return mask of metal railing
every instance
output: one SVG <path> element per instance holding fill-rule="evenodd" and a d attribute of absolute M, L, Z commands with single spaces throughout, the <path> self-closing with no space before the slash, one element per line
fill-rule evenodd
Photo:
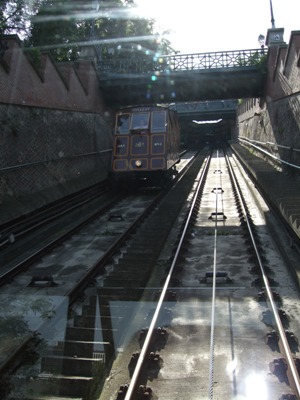
<path fill-rule="evenodd" d="M 112 152 L 112 149 L 106 149 L 100 151 L 75 155 L 64 157 L 62 157 L 37 161 L 15 165 L 8 166 L 4 167 L 0 167 L 0 173 L 2 172 L 9 171 L 32 166 L 45 164 L 47 163 L 60 162 L 65 160 L 69 160 L 82 157 L 85 157 L 97 155 L 109 152 Z"/>
<path fill-rule="evenodd" d="M 243 143 L 249 145 L 263 153 L 274 160 L 279 163 L 295 169 L 300 170 L 300 165 L 297 165 L 290 162 L 282 159 L 276 156 L 258 145 L 270 146 L 274 148 L 280 148 L 288 150 L 291 153 L 300 151 L 300 149 L 295 148 L 281 145 L 275 143 L 269 142 L 264 142 L 258 141 L 243 137 L 239 137 L 238 140 Z"/>
<path fill-rule="evenodd" d="M 153 59 L 140 57 L 107 59 L 98 63 L 98 69 L 101 74 L 126 74 L 158 72 L 167 72 L 200 70 L 223 69 L 259 66 L 263 64 L 265 56 L 261 49 L 252 49 L 248 50 L 240 50 L 190 54 L 182 54 L 154 57 Z"/>

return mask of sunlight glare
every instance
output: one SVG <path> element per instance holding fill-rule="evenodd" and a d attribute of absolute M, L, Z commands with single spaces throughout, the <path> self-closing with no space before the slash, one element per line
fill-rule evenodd
<path fill-rule="evenodd" d="M 155 20 L 155 31 L 170 40 L 175 51 L 183 54 L 188 53 L 208 52 L 243 49 L 255 49 L 259 47 L 257 39 L 260 33 L 267 34 L 267 29 L 271 28 L 269 0 L 253 0 L 249 3 L 238 0 L 212 0 L 208 2 L 200 0 L 187 0 L 175 2 L 171 0 L 135 0 L 135 12 L 138 17 Z M 284 38 L 288 42 L 291 29 L 299 30 L 299 21 L 300 4 L 299 0 L 273 0 L 273 5 L 275 16 L 276 26 L 285 28 Z"/>
<path fill-rule="evenodd" d="M 236 371 L 237 367 L 237 361 L 238 360 L 234 359 L 228 363 L 226 367 L 226 370 L 229 375 L 230 375 Z"/>
<path fill-rule="evenodd" d="M 246 399 L 249 400 L 267 400 L 267 389 L 266 384 L 264 380 L 260 375 L 253 373 L 246 379 Z"/>

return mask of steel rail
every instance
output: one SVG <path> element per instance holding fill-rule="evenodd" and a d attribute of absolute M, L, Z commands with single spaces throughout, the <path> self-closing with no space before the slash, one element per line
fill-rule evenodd
<path fill-rule="evenodd" d="M 215 336 L 215 319 L 216 297 L 217 261 L 217 248 L 218 226 L 218 218 L 215 219 L 214 236 L 213 264 L 212 290 L 211 313 L 211 322 L 210 345 L 210 353 L 209 376 L 209 381 L 208 398 L 213 399 L 214 372 L 214 358 Z M 219 207 L 218 196 L 218 191 L 216 191 L 216 197 L 215 210 L 217 216 L 218 214 Z M 215 188 L 222 187 L 219 183 L 221 175 L 216 174 L 216 181 Z M 219 153 L 217 150 L 217 163 L 220 164 Z M 221 206 L 222 210 L 224 208 Z"/>
<path fill-rule="evenodd" d="M 31 265 L 36 261 L 56 247 L 85 226 L 104 213 L 114 204 L 119 201 L 119 197 L 115 196 L 110 203 L 105 205 L 95 212 L 92 213 L 89 217 L 82 221 L 76 224 L 77 225 L 68 229 L 62 234 L 59 237 L 52 240 L 36 251 L 24 259 L 8 269 L 5 270 L 5 266 L 3 266 L 3 270 L 0 271 L 0 287 L 19 274 L 22 269 L 26 268 Z"/>
<path fill-rule="evenodd" d="M 90 284 L 92 279 L 98 274 L 103 266 L 106 265 L 109 260 L 116 250 L 120 248 L 136 229 L 139 224 L 145 219 L 152 210 L 156 208 L 158 203 L 169 190 L 160 191 L 155 197 L 152 203 L 147 206 L 143 214 L 137 217 L 131 225 L 126 228 L 126 232 L 120 235 L 119 238 L 114 241 L 105 254 L 100 256 L 90 267 L 89 271 L 85 272 L 83 275 L 70 290 L 66 289 L 65 293 L 61 295 L 69 298 L 69 306 L 73 305 L 73 304 Z M 1 363 L 0 364 L 0 372 L 4 373 L 13 366 L 20 356 L 20 352 L 25 348 L 33 336 L 29 335 L 20 345 L 15 348 L 14 352 Z M 94 220 L 96 214 L 94 214 L 85 221 L 75 227 L 74 230 L 66 232 L 63 236 L 57 239 L 57 241 L 54 240 L 41 250 L 46 253 L 58 244 L 60 240 L 62 241 L 74 233 L 79 229 L 84 226 L 85 222 L 89 222 Z M 20 268 L 27 267 L 42 256 L 42 252 L 38 251 L 33 255 L 33 258 L 28 257 L 23 263 L 19 263 L 15 268 Z M 179 173 L 187 172 L 192 163 L 187 163 Z M 17 272 L 14 268 L 7 272 L 9 274 L 8 278 L 11 279 Z M 4 274 L 0 275 L 0 288 L 3 283 L 1 280 L 5 278 Z M 180 175 L 177 180 L 183 179 Z M 119 197 L 115 197 L 115 201 L 117 201 Z M 191 160 L 195 161 L 194 156 Z M 112 204 L 110 203 L 107 207 L 108 207 Z M 180 154 L 183 155 L 184 151 Z"/>
<path fill-rule="evenodd" d="M 118 248 L 120 248 L 145 217 L 157 204 L 163 196 L 163 191 L 156 196 L 154 200 L 145 210 L 130 226 L 122 235 L 120 235 L 104 254 L 100 256 L 98 260 L 94 262 L 90 269 L 77 281 L 73 288 L 72 288 L 63 295 L 69 298 L 69 306 L 73 304 L 88 286 L 92 279 L 98 274 L 100 269 L 106 265 L 108 261 Z M 119 201 L 119 197 L 115 196 L 112 202 L 111 202 L 100 210 L 90 216 L 84 221 L 80 223 L 46 245 L 27 258 L 16 265 L 6 272 L 0 272 L 0 287 L 19 273 L 23 268 L 27 267 L 64 241 L 73 234 L 95 219 L 95 217 L 100 215 L 107 211 L 112 205 Z M 15 362 L 23 348 L 27 345 L 33 336 L 29 334 L 28 338 L 23 341 L 7 359 L 0 363 L 0 373 L 5 371 Z"/>
<path fill-rule="evenodd" d="M 153 316 L 141 351 L 124 400 L 135 400 L 135 390 L 143 364 L 147 355 L 147 351 L 155 328 L 155 325 L 158 319 L 166 293 L 168 289 L 172 274 L 178 259 L 180 251 L 184 241 L 192 217 L 193 211 L 196 206 L 197 199 L 207 173 L 211 158 L 211 155 L 209 155 L 204 162 L 205 164 L 202 169 L 193 198 L 183 230 L 172 262 L 169 272 L 167 276 Z"/>
<path fill-rule="evenodd" d="M 60 217 L 73 211 L 87 203 L 104 194 L 108 191 L 107 187 L 108 185 L 106 181 L 103 181 L 100 185 L 98 184 L 58 200 L 47 206 L 32 212 L 27 215 L 21 216 L 17 218 L 10 223 L 3 224 L 2 226 L 7 226 L 2 231 L 0 225 L 0 248 L 8 244 L 16 241 L 16 239 L 43 226 Z"/>
<path fill-rule="evenodd" d="M 300 398 L 300 386 L 299 377 L 287 339 L 285 333 L 276 305 L 269 282 L 268 278 L 266 274 L 260 254 L 255 239 L 247 214 L 244 201 L 230 161 L 228 156 L 226 153 L 226 158 L 229 172 L 237 193 L 248 230 L 256 256 L 262 275 L 263 280 L 269 301 L 274 317 L 275 321 L 282 344 L 285 358 L 286 358 L 291 374 L 292 380 L 288 377 L 289 383 L 292 389 L 296 392 L 295 394 Z"/>

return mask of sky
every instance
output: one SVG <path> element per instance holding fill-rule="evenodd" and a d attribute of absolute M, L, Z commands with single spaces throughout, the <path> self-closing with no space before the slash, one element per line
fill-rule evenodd
<path fill-rule="evenodd" d="M 253 49 L 259 48 L 258 38 L 259 34 L 266 36 L 268 31 L 272 26 L 271 21 L 270 0 L 135 0 L 141 14 L 156 19 L 156 27 L 159 32 L 170 30 L 171 34 L 167 36 L 173 48 L 181 53 L 197 53 L 230 50 Z M 289 43 L 291 30 L 300 30 L 300 0 L 272 0 L 273 12 L 276 28 L 284 28 L 284 42 Z"/>

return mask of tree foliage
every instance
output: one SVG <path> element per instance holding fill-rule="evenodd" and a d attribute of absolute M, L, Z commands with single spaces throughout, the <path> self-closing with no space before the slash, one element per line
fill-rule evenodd
<path fill-rule="evenodd" d="M 130 56 L 141 57 L 150 56 L 162 50 L 168 51 L 170 44 L 166 41 L 158 41 L 153 33 L 154 21 L 134 17 L 133 12 L 134 0 L 110 0 L 104 1 L 54 0 L 44 0 L 31 22 L 31 31 L 26 43 L 28 47 L 49 48 L 57 61 L 73 60 L 78 57 L 82 42 L 94 44 L 100 59 L 115 57 L 126 57 Z"/>
<path fill-rule="evenodd" d="M 45 47 L 49 49 L 57 61 L 70 60 L 76 59 L 78 52 L 78 47 L 70 44 L 77 42 L 78 35 L 75 14 L 71 7 L 71 2 L 67 0 L 44 0 L 36 15 L 32 17 L 31 24 L 31 30 L 29 36 L 25 42 L 27 47 L 43 49 Z"/>
<path fill-rule="evenodd" d="M 26 0 L 0 0 L 0 34 L 18 34 L 21 38 L 25 37 L 29 34 L 30 30 L 30 20 L 32 16 L 36 13 L 43 2 L 43 0 L 34 0 L 30 1 Z"/>
<path fill-rule="evenodd" d="M 101 59 L 116 57 L 135 57 L 139 58 L 152 57 L 158 54 L 168 54 L 173 50 L 169 41 L 154 34 L 154 20 L 139 18 L 134 14 L 134 0 L 31 0 L 0 0 L 0 34 L 7 34 L 16 33 L 24 40 L 25 46 L 33 49 L 32 53 L 37 57 L 40 50 L 44 48 L 50 50 L 56 61 L 75 60 L 78 56 L 82 42 L 93 42 Z"/>

